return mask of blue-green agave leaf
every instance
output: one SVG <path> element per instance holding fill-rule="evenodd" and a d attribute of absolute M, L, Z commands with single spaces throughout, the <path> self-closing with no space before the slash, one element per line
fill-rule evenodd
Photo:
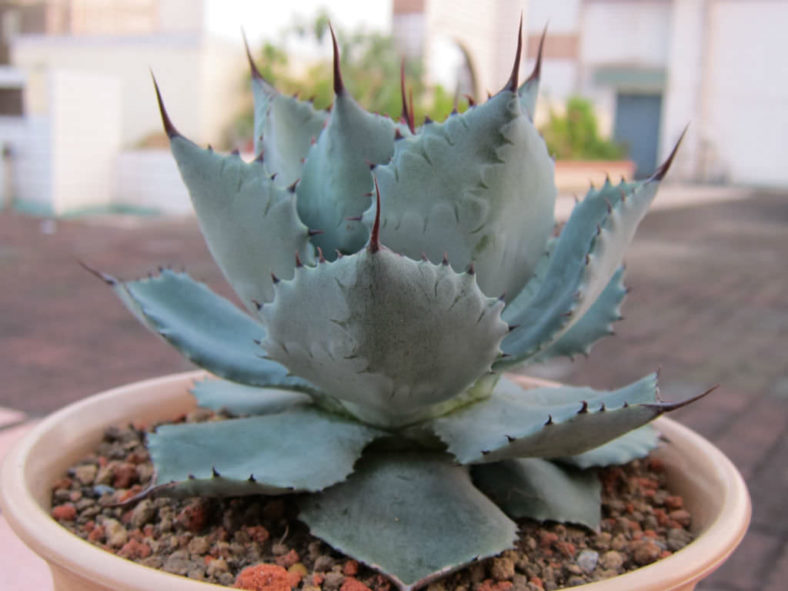
<path fill-rule="evenodd" d="M 290 492 L 319 491 L 343 480 L 351 473 L 365 446 L 383 433 L 367 426 L 312 408 L 297 408 L 280 413 L 232 420 L 162 426 L 148 436 L 148 445 L 155 468 L 155 484 L 152 492 L 176 496 L 210 495 L 229 496 L 248 494 L 280 494 Z"/>
<path fill-rule="evenodd" d="M 273 297 L 272 274 L 284 278 L 292 278 L 296 252 L 305 263 L 313 260 L 313 248 L 309 241 L 309 230 L 297 216 L 293 193 L 275 185 L 260 161 L 244 162 L 238 155 L 221 155 L 200 148 L 182 136 L 176 135 L 171 138 L 171 148 L 191 197 L 204 236 L 211 253 L 247 308 L 254 310 L 257 304 L 268 301 Z"/>
<path fill-rule="evenodd" d="M 369 165 L 386 162 L 391 158 L 394 148 L 394 124 L 390 119 L 365 112 L 344 88 L 336 97 L 326 128 L 309 151 L 300 182 L 297 187 L 297 205 L 300 218 L 312 228 L 318 229 L 323 233 L 313 236 L 313 243 L 321 248 L 329 260 L 334 260 L 336 250 L 346 253 L 356 252 L 368 239 L 368 230 L 361 221 L 361 216 L 371 203 L 372 178 Z"/>
<path fill-rule="evenodd" d="M 487 463 L 511 458 L 526 457 L 554 458 L 579 454 L 599 446 L 650 421 L 660 414 L 677 406 L 661 402 L 658 397 L 656 374 L 652 374 L 616 391 L 599 391 L 586 387 L 546 387 L 525 390 L 504 377 L 500 380 L 491 398 L 431 421 L 431 428 L 462 464 Z"/>
<path fill-rule="evenodd" d="M 553 252 L 558 239 L 551 237 L 546 244 L 545 250 L 534 268 L 531 276 L 517 295 L 507 303 L 501 317 L 505 320 L 518 317 L 528 307 L 540 288 L 545 279 Z"/>
<path fill-rule="evenodd" d="M 313 393 L 315 388 L 302 379 L 288 374 L 287 370 L 276 362 L 263 358 L 259 343 L 266 335 L 265 328 L 240 310 L 229 301 L 212 292 L 206 285 L 192 280 L 186 273 L 178 273 L 164 269 L 159 275 L 130 282 L 122 282 L 108 276 L 104 276 L 124 303 L 146 327 L 159 334 L 191 361 L 220 377 L 247 384 L 293 389 Z"/>
<path fill-rule="evenodd" d="M 584 316 L 608 285 L 619 267 L 624 253 L 655 195 L 660 182 L 668 171 L 680 143 L 680 138 L 671 154 L 650 178 L 643 182 L 614 185 L 608 180 L 600 190 L 591 189 L 584 200 L 575 207 L 560 235 L 544 278 L 535 296 L 527 307 L 516 315 L 504 315 L 505 320 L 516 327 L 503 341 L 502 348 L 506 356 L 496 363 L 497 368 L 515 365 L 534 355 L 558 339 Z"/>
<path fill-rule="evenodd" d="M 531 359 L 535 361 L 542 361 L 559 356 L 565 356 L 572 357 L 577 354 L 588 355 L 593 344 L 598 340 L 613 333 L 612 323 L 621 318 L 621 303 L 628 292 L 622 282 L 623 267 L 619 267 L 604 290 L 584 315 L 561 336 L 544 350 Z"/>
<path fill-rule="evenodd" d="M 601 484 L 595 471 L 584 471 L 568 466 L 564 466 L 538 458 L 525 458 L 506 460 L 490 464 L 477 465 L 471 469 L 474 484 L 512 518 L 529 518 L 541 521 L 551 521 L 575 523 L 594 529 L 599 526 L 601 519 Z"/>
<path fill-rule="evenodd" d="M 557 459 L 564 464 L 569 464 L 583 469 L 593 467 L 602 467 L 612 465 L 621 465 L 636 459 L 645 457 L 658 446 L 660 437 L 658 431 L 653 425 L 647 424 L 598 447 L 577 455 Z"/>
<path fill-rule="evenodd" d="M 577 204 L 559 236 L 544 277 L 528 306 L 518 309 L 516 313 L 503 313 L 508 323 L 518 326 L 505 338 L 502 349 L 508 355 L 496 365 L 504 367 L 516 364 L 536 354 L 567 332 L 575 321 L 581 318 L 611 280 L 620 265 L 624 250 L 655 194 L 659 183 L 654 180 L 642 183 L 614 185 L 608 182 L 600 189 L 591 189 L 584 200 Z"/>
<path fill-rule="evenodd" d="M 375 249 L 370 247 L 332 262 L 323 262 L 314 267 L 300 266 L 292 280 L 277 282 L 275 300 L 261 309 L 268 323 L 268 337 L 263 345 L 269 357 L 316 385 L 322 391 L 343 401 L 348 409 L 365 421 L 393 426 L 413 421 L 426 407 L 440 403 L 461 393 L 489 370 L 499 352 L 498 345 L 509 328 L 499 319 L 502 303 L 481 293 L 472 273 L 456 273 L 447 265 L 411 260 L 383 248 Z"/>
<path fill-rule="evenodd" d="M 192 387 L 191 391 L 199 406 L 218 411 L 223 410 L 235 415 L 254 415 L 275 414 L 295 407 L 308 405 L 312 404 L 312 398 L 304 393 L 288 390 L 256 387 L 212 378 L 208 378 L 199 381 Z"/>
<path fill-rule="evenodd" d="M 270 173 L 276 173 L 275 183 L 281 187 L 289 186 L 301 177 L 304 160 L 313 142 L 320 134 L 328 118 L 328 112 L 316 110 L 310 102 L 301 101 L 296 98 L 282 95 L 262 77 L 249 56 L 252 73 L 252 88 L 254 104 L 254 153 L 262 155 L 267 169 Z"/>
<path fill-rule="evenodd" d="M 311 533 L 323 539 L 334 548 L 376 569 L 392 578 L 401 589 L 413 589 L 475 560 L 494 555 L 515 545 L 517 525 L 473 485 L 466 469 L 456 465 L 444 454 L 369 454 L 360 462 L 356 472 L 346 481 L 321 493 L 302 498 L 300 518 L 309 526 Z"/>
<path fill-rule="evenodd" d="M 374 169 L 381 195 L 382 243 L 415 260 L 424 254 L 433 262 L 440 262 L 446 254 L 451 265 L 459 272 L 474 263 L 481 291 L 490 296 L 515 296 L 533 272 L 553 227 L 553 214 L 556 189 L 553 179 L 554 166 L 542 139 L 522 110 L 516 93 L 505 88 L 488 101 L 461 114 L 452 115 L 444 122 L 426 124 L 418 134 L 397 141 L 392 162 Z M 369 225 L 376 211 L 374 205 L 364 217 Z"/>

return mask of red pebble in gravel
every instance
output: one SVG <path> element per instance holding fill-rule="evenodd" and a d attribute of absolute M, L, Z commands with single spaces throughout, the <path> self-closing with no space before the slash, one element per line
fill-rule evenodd
<path fill-rule="evenodd" d="M 276 564 L 282 567 L 287 568 L 299 562 L 300 558 L 298 553 L 292 548 L 290 551 L 283 555 L 276 557 L 275 560 Z"/>
<path fill-rule="evenodd" d="M 75 506 L 71 503 L 65 503 L 65 504 L 57 506 L 52 509 L 51 514 L 53 518 L 59 521 L 72 521 L 76 518 L 77 514 Z"/>
<path fill-rule="evenodd" d="M 88 536 L 88 541 L 94 542 L 103 541 L 105 537 L 105 530 L 103 524 L 98 526 L 94 527 Z"/>
<path fill-rule="evenodd" d="M 354 576 L 358 574 L 359 566 L 357 561 L 352 559 L 345 562 L 342 569 L 343 574 L 347 576 Z"/>
<path fill-rule="evenodd" d="M 558 536 L 556 533 L 548 531 L 539 531 L 539 545 L 543 548 L 549 548 L 558 541 Z"/>
<path fill-rule="evenodd" d="M 676 510 L 683 509 L 683 499 L 679 496 L 673 495 L 665 498 L 664 503 L 666 507 L 670 510 Z"/>
<path fill-rule="evenodd" d="M 152 551 L 150 546 L 147 543 L 141 542 L 135 539 L 131 539 L 126 544 L 122 546 L 118 553 L 118 555 L 125 558 L 134 559 L 146 558 L 151 555 Z"/>
<path fill-rule="evenodd" d="M 340 588 L 340 591 L 371 591 L 369 587 L 357 579 L 350 577 L 346 577 L 343 582 Z"/>
<path fill-rule="evenodd" d="M 130 463 L 124 462 L 116 465 L 113 470 L 113 487 L 117 489 L 125 489 L 130 487 L 137 479 L 137 470 L 135 465 Z"/>
<path fill-rule="evenodd" d="M 177 521 L 183 525 L 188 530 L 195 533 L 200 531 L 205 527 L 208 517 L 206 507 L 202 501 L 196 501 L 183 509 L 177 516 Z"/>
<path fill-rule="evenodd" d="M 259 564 L 242 569 L 236 578 L 234 587 L 251 591 L 290 591 L 293 586 L 297 585 L 300 579 L 298 575 L 292 575 L 280 566 L 271 564 Z"/>
<path fill-rule="evenodd" d="M 502 581 L 496 582 L 491 579 L 486 579 L 479 584 L 475 587 L 476 591 L 509 591 L 513 587 L 513 583 L 509 581 Z"/>
<path fill-rule="evenodd" d="M 570 558 L 574 557 L 576 553 L 576 548 L 574 544 L 566 541 L 556 543 L 556 549 L 563 555 Z"/>

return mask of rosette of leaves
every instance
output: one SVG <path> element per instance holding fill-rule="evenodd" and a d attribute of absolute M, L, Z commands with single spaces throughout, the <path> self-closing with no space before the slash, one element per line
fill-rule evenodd
<path fill-rule="evenodd" d="M 102 275 L 137 318 L 198 365 L 219 377 L 197 383 L 193 392 L 201 406 L 232 411 L 242 419 L 161 427 L 147 441 L 157 473 L 149 493 L 165 495 L 299 494 L 300 519 L 331 546 L 385 573 L 403 589 L 419 587 L 449 571 L 514 546 L 517 518 L 574 522 L 593 528 L 600 522 L 600 485 L 592 468 L 641 458 L 657 445 L 658 436 L 648 422 L 681 404 L 661 401 L 655 374 L 611 392 L 570 386 L 523 389 L 502 372 L 531 361 L 587 352 L 594 341 L 610 333 L 626 291 L 621 283 L 623 254 L 670 164 L 674 154 L 645 182 L 606 184 L 589 192 L 554 239 L 554 165 L 531 121 L 541 67 L 519 85 L 520 37 L 511 77 L 500 92 L 464 113 L 416 128 L 403 86 L 403 120 L 395 121 L 363 111 L 343 86 L 335 42 L 334 103 L 329 113 L 276 91 L 252 67 L 255 102 L 255 161 L 198 147 L 176 130 L 159 99 L 165 129 L 211 253 L 248 310 L 243 311 L 185 274 L 168 271 L 133 282 Z"/>

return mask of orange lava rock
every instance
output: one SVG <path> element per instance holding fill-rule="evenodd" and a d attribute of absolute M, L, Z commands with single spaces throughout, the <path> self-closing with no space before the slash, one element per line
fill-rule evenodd
<path fill-rule="evenodd" d="M 486 579 L 479 584 L 476 588 L 477 591 L 509 591 L 513 587 L 513 583 L 509 581 L 500 581 L 496 582 L 491 579 Z"/>
<path fill-rule="evenodd" d="M 187 529 L 192 532 L 199 532 L 204 528 L 207 521 L 207 513 L 205 505 L 200 501 L 190 504 L 179 513 L 176 519 L 180 523 Z"/>
<path fill-rule="evenodd" d="M 358 561 L 350 559 L 345 562 L 342 569 L 343 574 L 347 576 L 354 576 L 358 574 L 359 566 Z"/>
<path fill-rule="evenodd" d="M 118 491 L 119 493 L 116 499 L 116 503 L 123 503 L 136 495 L 141 492 L 141 488 L 139 485 L 135 485 L 130 488 L 124 491 Z"/>
<path fill-rule="evenodd" d="M 558 535 L 552 532 L 546 531 L 539 531 L 539 543 L 541 547 L 545 548 L 549 548 L 558 541 Z"/>
<path fill-rule="evenodd" d="M 340 591 L 371 591 L 369 587 L 357 579 L 353 577 L 346 577 L 343 582 L 340 588 Z"/>
<path fill-rule="evenodd" d="M 292 587 L 298 584 L 299 580 L 280 566 L 272 564 L 257 564 L 243 569 L 237 576 L 234 585 L 235 588 L 253 591 L 291 591 Z"/>
<path fill-rule="evenodd" d="M 124 462 L 116 465 L 113 470 L 113 487 L 117 489 L 125 489 L 130 487 L 137 479 L 137 470 L 135 464 Z"/>
<path fill-rule="evenodd" d="M 566 541 L 557 542 L 556 546 L 557 550 L 563 555 L 570 558 L 575 556 L 576 552 L 576 548 L 574 544 Z"/>
<path fill-rule="evenodd" d="M 52 509 L 51 514 L 53 518 L 59 521 L 72 521 L 76 518 L 77 514 L 75 506 L 71 503 L 65 503 L 65 504 L 57 506 Z"/>
<path fill-rule="evenodd" d="M 542 579 L 538 577 L 534 576 L 529 579 L 528 582 L 534 585 L 539 588 L 544 588 L 544 585 Z"/>
<path fill-rule="evenodd" d="M 121 548 L 118 553 L 119 556 L 132 559 L 139 559 L 148 557 L 153 552 L 147 543 L 141 542 L 135 539 L 131 539 L 125 544 Z"/>
<path fill-rule="evenodd" d="M 666 507 L 670 510 L 676 510 L 683 509 L 683 501 L 682 497 L 676 495 L 672 495 L 665 498 L 664 503 Z"/>
<path fill-rule="evenodd" d="M 105 531 L 104 526 L 101 525 L 94 527 L 91 531 L 88 536 L 88 540 L 91 542 L 96 542 L 104 540 L 105 536 Z"/>

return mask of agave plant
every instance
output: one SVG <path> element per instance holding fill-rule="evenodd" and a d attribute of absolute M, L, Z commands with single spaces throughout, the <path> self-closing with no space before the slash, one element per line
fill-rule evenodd
<path fill-rule="evenodd" d="M 649 421 L 682 404 L 661 401 L 655 374 L 612 392 L 570 386 L 524 389 L 502 372 L 527 362 L 586 352 L 594 341 L 610 332 L 623 298 L 621 257 L 674 155 L 646 181 L 612 183 L 590 190 L 554 239 L 554 165 L 532 121 L 541 63 L 521 86 L 518 81 L 522 40 L 520 33 L 512 76 L 500 92 L 465 112 L 416 128 L 403 84 L 403 119 L 397 122 L 362 110 L 343 85 L 334 39 L 334 103 L 330 113 L 276 91 L 258 73 L 250 56 L 255 103 L 255 161 L 198 147 L 175 130 L 156 88 L 164 126 L 211 252 L 248 311 L 243 311 L 184 274 L 166 270 L 155 276 L 128 283 L 103 275 L 137 318 L 198 365 L 218 376 L 195 384 L 193 392 L 201 406 L 228 409 L 243 418 L 198 424 L 162 426 L 147 441 L 157 472 L 149 493 L 167 495 L 298 494 L 301 521 L 331 546 L 385 573 L 403 589 L 418 587 L 450 571 L 514 546 L 518 517 L 573 522 L 593 528 L 600 522 L 600 486 L 593 468 L 646 456 L 659 439 Z"/>

